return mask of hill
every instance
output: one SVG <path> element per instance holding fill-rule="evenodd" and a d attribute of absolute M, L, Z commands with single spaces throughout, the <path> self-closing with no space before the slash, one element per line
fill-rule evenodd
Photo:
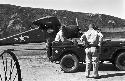
<path fill-rule="evenodd" d="M 30 26 L 33 21 L 42 17 L 49 16 L 55 16 L 59 19 L 61 23 L 68 26 L 71 25 L 76 25 L 76 17 L 78 20 L 79 26 L 84 32 L 86 29 L 87 25 L 91 22 L 95 23 L 97 26 L 103 29 L 105 30 L 103 31 L 109 31 L 108 33 L 106 32 L 106 33 L 104 32 L 107 37 L 110 33 L 110 36 L 112 36 L 112 34 L 115 36 L 117 35 L 114 35 L 115 34 L 111 32 L 115 30 L 109 30 L 113 28 L 115 28 L 116 31 L 118 29 L 116 28 L 121 28 L 121 30 L 125 27 L 125 20 L 123 19 L 108 15 L 102 14 L 83 13 L 79 12 L 75 12 L 64 10 L 59 10 L 47 9 L 39 8 L 23 7 L 14 5 L 6 4 L 0 4 L 0 38 L 1 38 L 15 34 L 21 32 L 25 31 L 30 29 Z M 124 31 L 122 31 L 118 30 L 120 31 L 114 33 L 116 34 L 119 32 L 120 32 L 120 34 L 118 34 L 118 37 L 121 36 L 121 33 L 122 32 L 123 36 L 124 38 Z"/>

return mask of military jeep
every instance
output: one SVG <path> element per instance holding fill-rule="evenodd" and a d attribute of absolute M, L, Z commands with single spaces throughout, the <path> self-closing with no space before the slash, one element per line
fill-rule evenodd
<path fill-rule="evenodd" d="M 58 42 L 55 41 L 50 44 L 48 45 L 50 45 L 48 50 L 49 52 L 47 54 L 50 61 L 55 62 L 59 62 L 60 65 L 62 70 L 65 72 L 73 72 L 77 71 L 78 67 L 80 62 L 85 62 L 85 50 L 84 52 L 85 46 L 82 44 L 80 44 L 75 40 L 76 41 L 70 40 L 67 41 L 61 42 L 62 41 Z M 125 70 L 125 41 L 121 39 L 105 39 L 104 41 L 103 39 L 101 50 L 100 57 L 100 61 L 109 61 L 113 64 L 120 70 Z"/>

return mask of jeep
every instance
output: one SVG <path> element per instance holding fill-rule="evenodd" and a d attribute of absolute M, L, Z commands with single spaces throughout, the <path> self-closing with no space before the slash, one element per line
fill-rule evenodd
<path fill-rule="evenodd" d="M 80 62 L 85 62 L 85 46 L 82 44 L 78 43 L 76 39 L 74 40 L 70 40 L 62 42 L 61 41 L 57 42 L 55 41 L 50 44 L 49 44 L 48 48 L 49 47 L 47 54 L 50 61 L 53 62 L 59 62 L 61 69 L 65 72 L 73 72 L 77 71 L 78 67 Z M 103 40 L 101 48 L 100 56 L 99 60 L 103 62 L 104 61 L 109 61 L 113 64 L 120 70 L 125 70 L 125 43 L 124 39 L 106 39 L 104 40 Z"/>

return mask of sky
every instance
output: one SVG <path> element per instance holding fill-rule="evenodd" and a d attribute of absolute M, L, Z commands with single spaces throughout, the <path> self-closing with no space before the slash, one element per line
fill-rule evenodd
<path fill-rule="evenodd" d="M 124 19 L 125 19 L 125 0 L 0 0 L 0 4 L 8 4 L 20 6 L 25 7 L 40 8 L 50 9 L 61 10 L 65 10 L 77 12 L 89 13 L 93 13 L 93 14 L 97 13 L 101 14 L 105 14 L 117 17 Z"/>

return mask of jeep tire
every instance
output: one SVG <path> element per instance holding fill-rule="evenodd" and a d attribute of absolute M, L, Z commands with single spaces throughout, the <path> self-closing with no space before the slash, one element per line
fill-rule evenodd
<path fill-rule="evenodd" d="M 125 52 L 121 52 L 123 53 L 120 53 L 117 57 L 115 61 L 115 66 L 120 70 L 124 70 L 125 72 Z"/>
<path fill-rule="evenodd" d="M 78 68 L 79 62 L 77 56 L 73 54 L 67 54 L 63 56 L 60 62 L 61 69 L 65 72 L 72 73 L 70 72 L 75 72 Z"/>

